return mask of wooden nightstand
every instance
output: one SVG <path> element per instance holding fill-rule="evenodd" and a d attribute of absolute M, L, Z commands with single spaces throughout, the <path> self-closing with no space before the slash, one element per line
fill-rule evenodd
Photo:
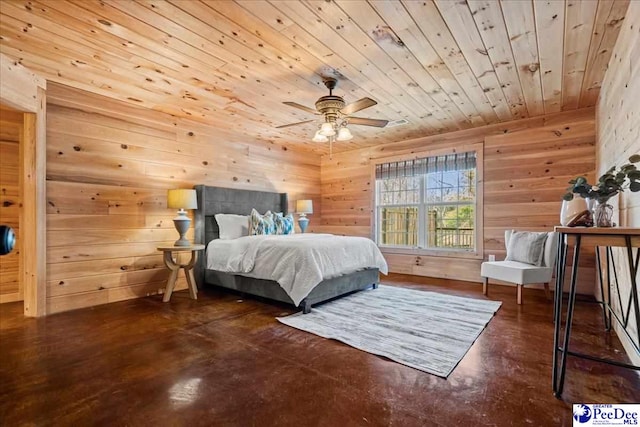
<path fill-rule="evenodd" d="M 176 280 L 180 269 L 184 269 L 185 275 L 188 285 L 190 295 L 192 299 L 197 299 L 197 288 L 193 272 L 193 268 L 197 259 L 197 252 L 205 249 L 204 245 L 195 244 L 190 246 L 160 246 L 156 249 L 163 252 L 163 259 L 166 267 L 171 271 L 167 283 L 163 298 L 163 302 L 168 302 L 174 289 Z M 191 251 L 191 257 L 189 262 L 185 264 L 174 261 L 173 252 L 188 252 Z"/>

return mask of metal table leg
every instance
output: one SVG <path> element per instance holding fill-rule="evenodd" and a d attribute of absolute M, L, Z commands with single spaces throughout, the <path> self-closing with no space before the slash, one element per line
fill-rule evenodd
<path fill-rule="evenodd" d="M 629 270 L 631 283 L 631 297 L 633 301 L 636 323 L 636 330 L 639 337 L 640 337 L 640 303 L 638 299 L 638 295 L 637 284 L 636 278 L 638 270 L 638 258 L 640 258 L 640 249 L 638 249 L 637 257 L 636 262 L 634 262 L 633 255 L 633 251 L 632 246 L 631 237 L 627 235 L 625 239 L 626 243 L 627 254 L 629 266 Z M 636 343 L 640 346 L 640 342 Z"/>
<path fill-rule="evenodd" d="M 566 362 L 571 331 L 573 314 L 577 284 L 578 267 L 580 250 L 581 236 L 576 234 L 576 241 L 574 251 L 572 270 L 571 283 L 568 301 L 567 315 L 566 322 L 564 340 L 563 346 L 561 351 L 560 370 L 557 386 L 555 388 L 555 394 L 557 398 L 562 394 L 566 370 Z"/>
<path fill-rule="evenodd" d="M 598 272 L 598 276 L 601 295 L 602 301 L 601 305 L 603 314 L 603 319 L 605 326 L 605 330 L 608 331 L 610 330 L 610 325 L 607 310 L 607 301 L 609 297 L 608 294 L 605 298 L 604 289 L 604 284 L 603 279 L 601 259 L 600 252 L 600 247 L 596 246 L 596 267 Z M 609 249 L 605 248 L 605 252 Z M 610 292 L 610 288 L 608 288 L 608 292 Z"/>
<path fill-rule="evenodd" d="M 565 263 L 565 259 L 564 257 L 566 253 L 565 237 L 564 233 L 560 233 L 558 243 L 556 266 L 556 283 L 554 295 L 554 347 L 552 369 L 552 379 L 553 391 L 556 392 L 557 376 L 557 362 L 559 338 L 560 333 L 563 290 Z"/>

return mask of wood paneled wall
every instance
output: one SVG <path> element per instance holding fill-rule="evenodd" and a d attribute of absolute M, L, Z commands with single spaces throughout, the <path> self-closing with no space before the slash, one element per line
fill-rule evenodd
<path fill-rule="evenodd" d="M 20 186 L 21 163 L 20 158 L 20 135 L 23 124 L 23 114 L 9 109 L 5 109 L 0 106 L 0 224 L 12 227 L 17 237 L 16 246 L 11 253 L 0 257 L 0 303 L 23 300 L 23 291 L 20 278 L 20 210 L 22 204 Z"/>
<path fill-rule="evenodd" d="M 615 46 L 603 84 L 597 109 L 597 171 L 599 176 L 612 166 L 626 163 L 630 155 L 640 152 L 640 69 L 640 2 L 631 2 L 617 42 Z M 619 216 L 616 222 L 623 226 L 640 227 L 640 193 L 624 192 L 614 199 Z M 629 274 L 620 274 L 618 278 L 624 307 L 627 303 L 631 284 Z M 623 333 L 617 333 L 635 365 L 640 365 L 640 356 L 627 340 Z M 615 250 L 616 263 L 623 268 L 628 266 L 625 253 L 621 250 Z M 633 330 L 635 316 L 632 309 L 629 324 Z M 640 281 L 640 275 L 635 279 Z M 613 298 L 614 303 L 618 300 Z"/>
<path fill-rule="evenodd" d="M 166 208 L 166 190 L 172 188 L 189 188 L 196 184 L 285 192 L 289 193 L 291 211 L 297 198 L 312 198 L 320 211 L 320 159 L 316 154 L 298 152 L 266 141 L 250 140 L 234 133 L 234 122 L 225 129 L 216 128 L 125 104 L 118 101 L 51 83 L 48 88 L 47 161 L 47 314 L 156 293 L 163 288 L 167 275 L 155 246 L 173 242 L 178 237 L 172 222 L 175 212 Z M 317 214 L 312 216 L 311 228 L 320 221 Z M 193 238 L 193 227 L 188 237 Z"/>
<path fill-rule="evenodd" d="M 550 230 L 559 223 L 561 199 L 569 179 L 582 173 L 592 178 L 595 167 L 595 118 L 593 109 L 582 109 L 574 112 L 558 113 L 537 118 L 520 120 L 441 135 L 433 136 L 336 154 L 332 158 L 323 155 L 321 172 L 322 186 L 322 231 L 348 235 L 372 236 L 372 222 L 373 187 L 370 160 L 467 143 L 484 143 L 484 255 L 495 254 L 499 260 L 505 255 L 503 234 L 505 229 L 514 229 L 538 231 Z M 385 254 L 392 272 L 480 282 L 479 270 L 482 260 L 455 258 Z M 585 258 L 584 268 L 592 272 L 594 260 Z M 591 292 L 593 283 L 586 283 L 581 292 Z"/>

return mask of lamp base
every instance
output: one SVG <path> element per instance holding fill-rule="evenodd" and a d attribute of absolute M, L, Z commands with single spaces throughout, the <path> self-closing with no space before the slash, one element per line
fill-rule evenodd
<path fill-rule="evenodd" d="M 301 216 L 298 221 L 298 223 L 302 233 L 305 233 L 309 222 L 309 219 L 305 216 Z"/>
<path fill-rule="evenodd" d="M 182 239 L 179 239 L 174 242 L 174 246 L 179 247 L 187 247 L 191 246 L 191 242 L 185 238 L 180 238 Z"/>
<path fill-rule="evenodd" d="M 191 219 L 186 216 L 187 213 L 179 212 L 177 217 L 173 219 L 174 225 L 180 236 L 180 237 L 174 244 L 174 246 L 178 246 L 182 247 L 187 246 L 191 246 L 191 242 L 187 239 L 186 239 L 185 235 L 190 227 Z"/>

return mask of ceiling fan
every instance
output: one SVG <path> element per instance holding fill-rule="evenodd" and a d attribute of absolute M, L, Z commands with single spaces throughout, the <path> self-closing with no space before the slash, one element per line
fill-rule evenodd
<path fill-rule="evenodd" d="M 337 79 L 329 77 L 323 79 L 324 84 L 329 90 L 329 95 L 320 97 L 315 104 L 315 109 L 293 102 L 288 101 L 283 103 L 289 106 L 303 110 L 311 114 L 324 116 L 324 121 L 320 127 L 313 140 L 317 142 L 323 142 L 336 140 L 341 141 L 347 140 L 353 138 L 347 127 L 347 124 L 371 126 L 381 128 L 387 126 L 388 120 L 363 118 L 350 116 L 352 114 L 378 104 L 373 99 L 366 97 L 347 105 L 342 97 L 331 94 L 337 84 Z M 275 128 L 284 128 L 309 123 L 316 120 L 312 119 L 299 122 L 278 126 Z"/>

